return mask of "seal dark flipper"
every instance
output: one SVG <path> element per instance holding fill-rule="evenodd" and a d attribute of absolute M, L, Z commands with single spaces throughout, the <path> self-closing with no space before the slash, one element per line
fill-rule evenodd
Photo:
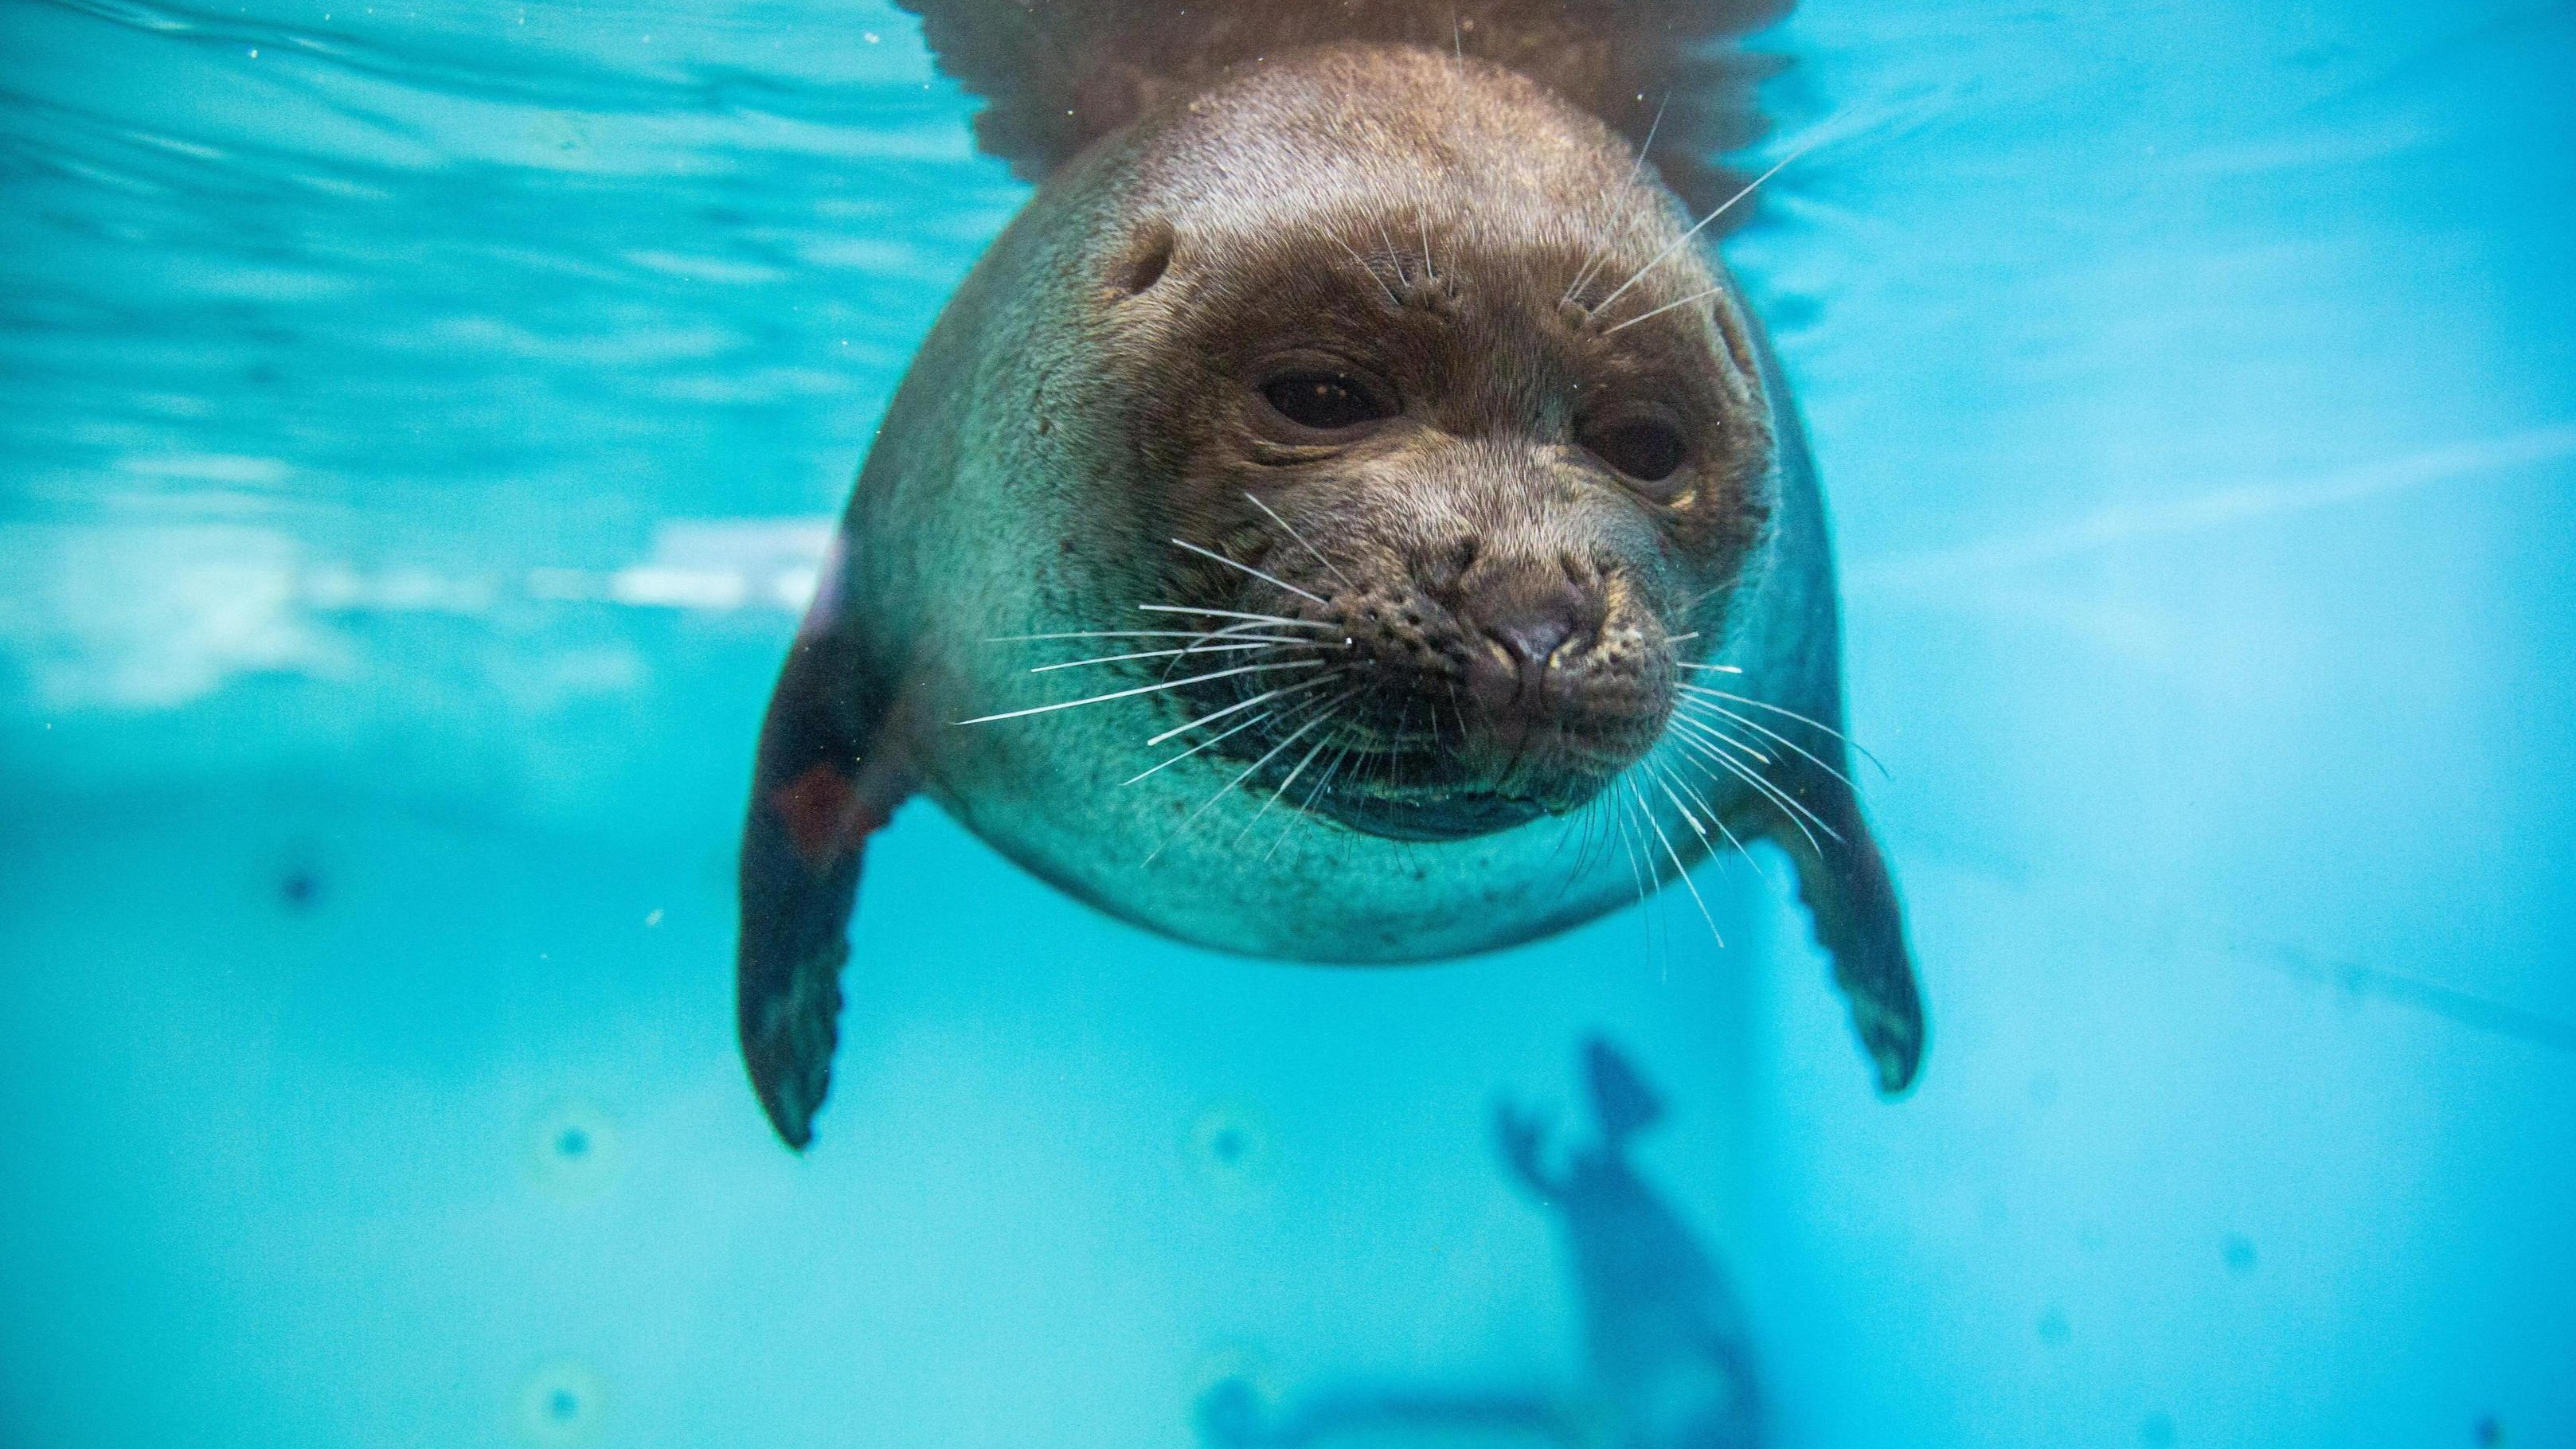
<path fill-rule="evenodd" d="M 744 1057 L 761 1104 L 781 1138 L 800 1151 L 811 1139 L 811 1120 L 827 1090 L 841 997 L 839 983 L 865 840 L 912 790 L 909 771 L 878 741 L 888 704 L 843 635 L 828 629 L 800 636 L 787 661 L 765 718 L 739 869 L 740 929 L 737 963 L 738 1028 Z"/>
<path fill-rule="evenodd" d="M 1893 1096 L 1906 1090 L 1916 1078 L 1925 1040 L 1925 1025 L 1893 881 L 1854 795 L 1843 787 L 1814 793 L 1802 800 L 1833 833 L 1783 828 L 1774 834 L 1797 862 L 1802 895 L 1811 911 L 1818 940 L 1832 958 L 1836 983 L 1846 998 L 1856 1033 L 1875 1064 L 1880 1092 Z"/>

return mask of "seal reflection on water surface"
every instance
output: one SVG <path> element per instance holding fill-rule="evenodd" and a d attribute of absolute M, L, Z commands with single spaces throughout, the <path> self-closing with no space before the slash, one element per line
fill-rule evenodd
<path fill-rule="evenodd" d="M 1788 851 L 1885 1092 L 1912 1082 L 1923 1034 L 1896 898 L 1848 778 L 1830 556 L 1805 443 L 1758 330 L 1702 241 L 1745 183 L 1694 158 L 1756 136 L 1745 58 L 1708 45 L 1768 16 L 1719 3 L 1462 6 L 1307 4 L 1026 8 L 1009 0 L 922 0 L 927 33 L 945 64 L 994 101 L 978 131 L 1043 184 L 946 309 L 897 396 L 848 506 L 837 556 L 771 701 L 743 851 L 739 1021 L 755 1087 L 783 1137 L 803 1146 L 826 1082 L 864 840 L 917 791 L 1042 877 L 1127 920 L 1210 947 L 1325 962 L 1413 962 L 1517 944 L 1637 900 L 1709 853 L 1770 838 Z"/>

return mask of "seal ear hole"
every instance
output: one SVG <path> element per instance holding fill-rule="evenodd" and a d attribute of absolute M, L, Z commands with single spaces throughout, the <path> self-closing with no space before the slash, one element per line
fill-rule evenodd
<path fill-rule="evenodd" d="M 1164 276 L 1171 262 L 1176 240 L 1174 230 L 1168 222 L 1156 221 L 1149 224 L 1133 239 L 1127 254 L 1117 267 L 1113 281 L 1118 290 L 1132 296 L 1151 288 Z"/>

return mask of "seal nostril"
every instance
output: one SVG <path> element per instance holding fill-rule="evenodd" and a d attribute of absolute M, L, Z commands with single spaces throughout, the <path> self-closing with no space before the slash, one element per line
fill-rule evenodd
<path fill-rule="evenodd" d="M 1490 629 L 1492 636 L 1502 644 L 1520 670 L 1525 673 L 1544 669 L 1555 654 L 1575 633 L 1575 622 L 1569 613 L 1551 612 L 1512 620 Z"/>
<path fill-rule="evenodd" d="M 1491 710 L 1516 713 L 1541 709 L 1546 678 L 1557 655 L 1583 632 L 1578 595 L 1564 591 L 1531 600 L 1480 621 L 1477 629 L 1487 641 L 1486 647 L 1469 650 L 1468 681 L 1472 691 Z"/>

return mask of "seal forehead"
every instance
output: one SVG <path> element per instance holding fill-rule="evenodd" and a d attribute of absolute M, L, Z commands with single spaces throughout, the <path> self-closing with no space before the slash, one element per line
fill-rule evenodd
<path fill-rule="evenodd" d="M 1478 60 L 1401 46 L 1324 47 L 1267 61 L 1148 119 L 1134 198 L 1192 224 L 1251 235 L 1311 226 L 1317 214 L 1347 210 L 1379 214 L 1410 229 L 1436 228 L 1451 245 L 1553 245 L 1651 255 L 1682 231 L 1671 200 L 1625 142 L 1600 121 L 1518 73 Z"/>

